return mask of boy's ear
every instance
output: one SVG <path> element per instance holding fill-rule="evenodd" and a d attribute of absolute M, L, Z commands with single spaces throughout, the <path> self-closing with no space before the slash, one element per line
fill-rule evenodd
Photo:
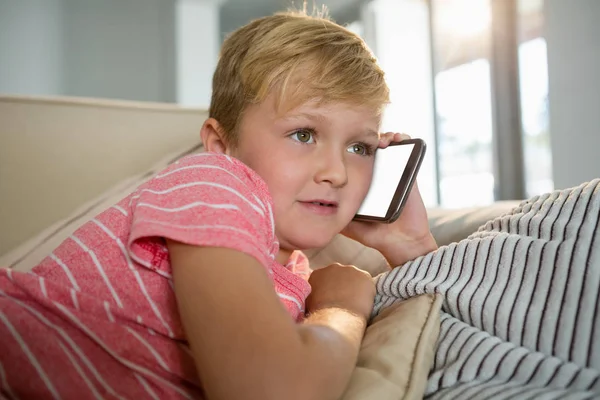
<path fill-rule="evenodd" d="M 220 124 L 216 119 L 212 118 L 208 118 L 204 123 L 201 129 L 200 134 L 205 150 L 206 151 L 228 154 L 228 147 L 226 142 L 224 136 L 223 130 Z"/>

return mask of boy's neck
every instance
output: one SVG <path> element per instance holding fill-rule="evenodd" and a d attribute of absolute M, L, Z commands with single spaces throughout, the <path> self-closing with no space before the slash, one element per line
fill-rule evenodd
<path fill-rule="evenodd" d="M 286 265 L 293 251 L 291 250 L 283 249 L 279 249 L 278 253 L 276 257 L 276 261 L 282 265 Z"/>
<path fill-rule="evenodd" d="M 276 257 L 276 261 L 282 265 L 286 265 L 288 262 L 291 255 L 295 250 L 281 249 L 279 249 L 279 251 Z M 302 250 L 302 253 L 309 259 L 315 255 L 320 249 L 305 249 L 307 250 Z"/>

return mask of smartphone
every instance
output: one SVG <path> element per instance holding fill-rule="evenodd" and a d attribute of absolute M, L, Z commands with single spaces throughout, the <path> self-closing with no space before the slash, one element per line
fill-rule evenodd
<path fill-rule="evenodd" d="M 372 182 L 368 193 L 354 219 L 362 221 L 376 221 L 386 223 L 391 223 L 397 220 L 414 183 L 425 154 L 426 148 L 425 142 L 420 139 L 409 139 L 401 142 L 393 142 L 386 148 L 377 150 L 375 156 L 375 162 Z"/>

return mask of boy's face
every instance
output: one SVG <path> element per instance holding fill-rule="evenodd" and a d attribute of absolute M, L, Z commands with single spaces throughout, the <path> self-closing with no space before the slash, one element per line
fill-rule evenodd
<path fill-rule="evenodd" d="M 273 96 L 269 96 L 264 102 L 247 107 L 239 126 L 237 146 L 229 152 L 256 171 L 264 180 L 268 186 L 274 202 L 276 233 L 282 252 L 280 260 L 285 259 L 285 253 L 297 249 L 309 249 L 323 247 L 351 221 L 366 195 L 370 185 L 374 164 L 374 154 L 379 142 L 379 116 L 367 108 L 337 103 L 319 105 L 309 102 L 284 114 L 277 114 Z"/>

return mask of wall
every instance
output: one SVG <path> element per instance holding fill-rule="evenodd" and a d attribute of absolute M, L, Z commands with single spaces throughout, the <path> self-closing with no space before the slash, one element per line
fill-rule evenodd
<path fill-rule="evenodd" d="M 217 61 L 218 51 L 223 35 L 252 19 L 288 8 L 293 2 L 286 0 L 39 0 L 0 0 L 0 93 L 4 94 L 80 96 L 166 102 L 177 102 L 184 105 L 207 106 L 210 99 L 212 74 Z M 361 0 L 327 0 L 332 16 L 342 23 L 357 19 Z"/>
<path fill-rule="evenodd" d="M 239 27 L 257 18 L 281 11 L 302 9 L 304 0 L 221 0 L 223 3 L 221 8 L 220 21 L 221 42 L 227 34 L 228 34 Z M 359 19 L 362 5 L 371 0 L 309 0 L 307 3 L 308 12 L 312 12 L 315 5 L 317 11 L 321 10 L 321 6 L 325 4 L 329 16 L 342 25 L 351 23 Z"/>
<path fill-rule="evenodd" d="M 54 94 L 62 91 L 64 81 L 63 42 L 63 0 L 0 0 L 0 93 L 8 93 L 28 95 L 39 94 L 47 95 Z"/>
<path fill-rule="evenodd" d="M 66 95 L 152 101 L 174 101 L 176 96 L 175 0 L 0 0 L 0 94 L 42 95 Z"/>
<path fill-rule="evenodd" d="M 600 30 L 600 0 L 546 0 L 545 4 L 549 83 L 550 128 L 553 157 L 554 183 L 555 188 L 567 188 L 600 176 L 600 97 Z"/>
<path fill-rule="evenodd" d="M 174 0 L 65 0 L 65 70 L 66 76 L 64 94 L 74 96 L 88 96 L 148 101 L 175 101 L 175 95 L 175 39 Z"/>

